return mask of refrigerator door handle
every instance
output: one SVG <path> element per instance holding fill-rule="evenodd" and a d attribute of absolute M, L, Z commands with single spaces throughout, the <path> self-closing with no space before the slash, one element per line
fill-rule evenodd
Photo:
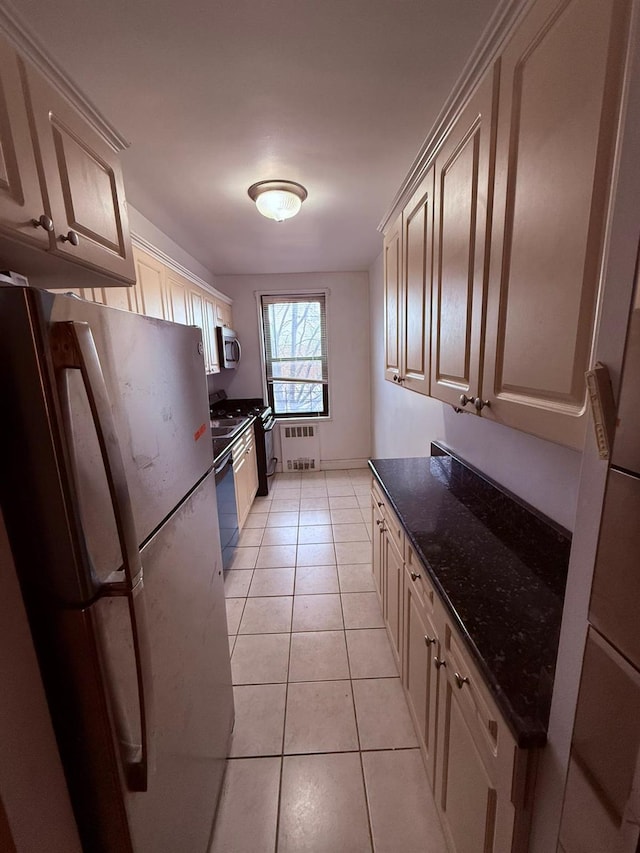
<path fill-rule="evenodd" d="M 134 650 L 140 725 L 140 745 L 121 742 L 121 752 L 127 785 L 130 791 L 146 791 L 148 787 L 150 722 L 152 700 L 150 647 L 147 626 L 142 567 L 138 547 L 130 496 L 123 461 L 104 376 L 90 326 L 86 323 L 67 321 L 53 324 L 51 330 L 51 349 L 55 368 L 59 378 L 60 396 L 68 441 L 72 446 L 72 434 L 69 397 L 63 372 L 70 368 L 80 370 L 97 434 L 107 479 L 123 562 L 124 578 L 114 576 L 106 582 L 99 582 L 92 576 L 87 579 L 99 596 L 122 596 L 127 598 Z M 91 573 L 90 565 L 86 564 L 87 573 Z M 73 459 L 73 445 L 69 452 Z"/>
<path fill-rule="evenodd" d="M 239 365 L 241 358 L 241 347 L 240 342 L 236 339 L 235 338 L 234 342 L 236 350 L 235 362 Z"/>

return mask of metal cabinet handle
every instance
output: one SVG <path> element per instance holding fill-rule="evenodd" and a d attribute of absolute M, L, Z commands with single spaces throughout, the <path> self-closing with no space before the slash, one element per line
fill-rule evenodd
<path fill-rule="evenodd" d="M 413 571 L 410 571 L 410 576 L 413 581 L 415 581 L 421 577 L 420 574 Z"/>
<path fill-rule="evenodd" d="M 60 235 L 59 240 L 64 243 L 65 242 L 69 242 L 72 246 L 77 247 L 80 241 L 79 236 L 74 230 L 69 230 L 66 235 Z"/>
<path fill-rule="evenodd" d="M 96 431 L 108 484 L 123 563 L 122 576 L 119 570 L 106 583 L 94 578 L 90 564 L 85 564 L 86 582 L 97 598 L 109 596 L 121 596 L 127 599 L 132 635 L 137 687 L 140 731 L 140 744 L 134 744 L 124 731 L 120 738 L 120 747 L 126 782 L 130 791 L 147 791 L 148 782 L 150 737 L 153 727 L 151 721 L 152 690 L 151 683 L 151 658 L 146 613 L 142 568 L 130 497 L 123 460 L 106 385 L 91 329 L 87 323 L 66 321 L 53 324 L 51 334 L 51 349 L 57 376 L 63 419 L 73 474 L 75 454 L 69 392 L 69 370 L 75 369 L 80 371 Z M 122 720 L 127 714 L 121 713 Z"/>
<path fill-rule="evenodd" d="M 446 667 L 446 660 L 442 659 L 441 659 L 436 656 L 435 658 L 434 656 L 434 663 L 437 669 L 439 669 L 444 666 Z"/>
<path fill-rule="evenodd" d="M 490 401 L 488 400 L 483 401 L 480 397 L 476 397 L 471 399 L 471 401 L 475 407 L 477 411 L 481 411 L 485 407 L 490 407 Z"/>
<path fill-rule="evenodd" d="M 456 682 L 458 688 L 461 689 L 464 684 L 469 684 L 470 682 L 469 678 L 461 675 L 456 671 L 454 674 L 454 678 Z"/>
<path fill-rule="evenodd" d="M 460 405 L 463 407 L 470 403 L 474 404 L 474 397 L 466 397 L 468 396 L 464 393 L 460 395 L 459 400 Z"/>
<path fill-rule="evenodd" d="M 424 635 L 425 644 L 428 646 L 435 644 L 437 640 L 436 637 L 431 637 L 428 635 Z"/>
<path fill-rule="evenodd" d="M 377 506 L 379 507 L 383 507 L 384 505 L 384 503 L 380 501 L 377 501 Z"/>
<path fill-rule="evenodd" d="M 38 219 L 31 219 L 32 223 L 35 228 L 41 227 L 47 232 L 51 233 L 54 229 L 54 224 L 51 218 L 42 213 Z"/>
<path fill-rule="evenodd" d="M 398 376 L 396 375 L 393 376 L 393 381 L 396 382 L 398 382 Z"/>

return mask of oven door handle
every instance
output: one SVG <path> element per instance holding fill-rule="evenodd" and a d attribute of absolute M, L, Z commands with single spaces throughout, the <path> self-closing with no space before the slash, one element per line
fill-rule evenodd
<path fill-rule="evenodd" d="M 216 475 L 223 471 L 225 467 L 229 464 L 233 462 L 232 452 L 230 449 L 223 457 L 215 468 L 214 471 L 214 475 Z"/>
<path fill-rule="evenodd" d="M 265 423 L 263 423 L 263 428 L 264 432 L 267 432 L 272 431 L 276 423 L 276 421 L 274 417 L 270 417 L 270 419 Z"/>

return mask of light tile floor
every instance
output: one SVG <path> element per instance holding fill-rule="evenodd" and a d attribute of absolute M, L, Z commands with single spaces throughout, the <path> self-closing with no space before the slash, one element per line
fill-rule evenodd
<path fill-rule="evenodd" d="M 446 853 L 446 847 L 377 600 L 371 569 L 370 475 L 366 469 L 277 476 L 269 497 L 256 499 L 225 580 L 236 715 L 232 744 L 211 853 Z"/>

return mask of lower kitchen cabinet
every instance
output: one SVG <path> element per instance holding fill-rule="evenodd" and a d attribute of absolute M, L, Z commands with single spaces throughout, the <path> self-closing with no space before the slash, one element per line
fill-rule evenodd
<path fill-rule="evenodd" d="M 438 696 L 435 794 L 445 833 L 455 853 L 517 853 L 528 850 L 530 798 L 537 754 L 535 750 L 520 749 L 496 706 L 444 610 L 439 604 L 442 641 L 439 658 L 434 661 L 439 673 Z"/>
<path fill-rule="evenodd" d="M 253 428 L 250 428 L 235 440 L 232 446 L 234 479 L 239 530 L 242 530 L 258 489 L 258 478 L 255 439 Z"/>
<path fill-rule="evenodd" d="M 452 853 L 525 853 L 528 847 L 529 820 L 537 751 L 520 748 L 498 708 L 422 564 L 405 535 L 396 515 L 374 482 L 372 497 L 374 526 L 373 572 L 381 599 L 387 629 L 400 663 L 403 686 L 446 837 Z"/>

